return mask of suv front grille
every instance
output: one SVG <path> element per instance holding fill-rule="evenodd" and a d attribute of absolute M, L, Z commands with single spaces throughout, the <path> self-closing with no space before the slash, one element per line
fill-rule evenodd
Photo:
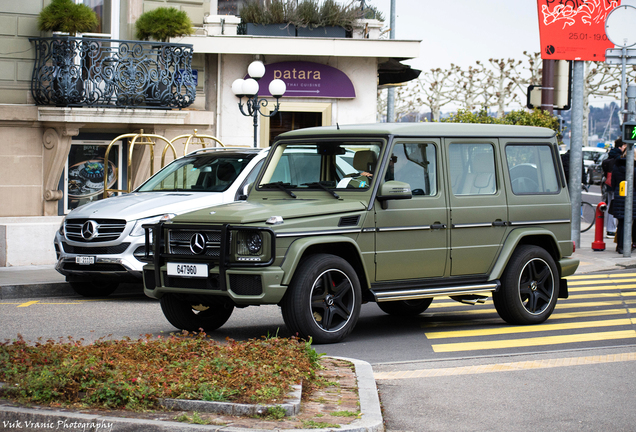
<path fill-rule="evenodd" d="M 66 238 L 69 240 L 80 242 L 103 242 L 117 240 L 125 229 L 126 225 L 126 220 L 100 219 L 72 219 L 70 220 L 66 220 L 64 226 Z M 86 239 L 82 234 L 82 226 L 89 221 L 95 222 L 96 230 L 96 235 L 90 240 Z"/>
<path fill-rule="evenodd" d="M 185 256 L 194 256 L 198 255 L 216 258 L 220 258 L 221 236 L 221 229 L 215 229 L 214 230 L 208 229 L 204 230 L 188 229 L 170 229 L 168 232 L 168 252 L 170 255 Z M 193 239 L 197 234 L 201 234 L 204 239 L 204 250 L 200 253 L 195 253 L 191 245 Z"/>

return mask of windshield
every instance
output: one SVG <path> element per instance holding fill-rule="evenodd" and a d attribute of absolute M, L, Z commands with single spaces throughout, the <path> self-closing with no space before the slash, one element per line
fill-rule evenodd
<path fill-rule="evenodd" d="M 277 145 L 273 151 L 272 158 L 265 170 L 259 184 L 259 188 L 280 187 L 281 185 L 288 189 L 368 189 L 373 181 L 382 145 L 380 142 L 365 142 L 361 141 L 347 142 L 339 141 L 337 142 L 325 142 L 282 144 Z"/>
<path fill-rule="evenodd" d="M 164 168 L 135 191 L 139 192 L 162 191 L 187 191 L 220 192 L 227 190 L 255 154 L 225 154 L 221 152 L 214 154 L 185 157 L 176 160 Z"/>

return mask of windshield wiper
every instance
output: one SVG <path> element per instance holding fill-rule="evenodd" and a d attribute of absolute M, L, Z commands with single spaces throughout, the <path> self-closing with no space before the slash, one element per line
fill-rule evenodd
<path fill-rule="evenodd" d="M 270 188 L 272 187 L 277 188 L 285 192 L 291 196 L 292 198 L 296 198 L 296 196 L 293 192 L 286 188 L 291 187 L 297 187 L 294 185 L 289 184 L 291 183 L 284 183 L 281 181 L 278 182 L 276 182 L 268 183 L 260 185 L 261 188 Z"/>
<path fill-rule="evenodd" d="M 326 186 L 319 182 L 310 182 L 312 183 L 307 183 L 303 184 L 304 186 L 313 187 L 318 187 L 322 189 L 331 194 L 334 198 L 338 199 L 340 198 L 338 194 L 334 191 L 333 190 L 326 187 Z"/>

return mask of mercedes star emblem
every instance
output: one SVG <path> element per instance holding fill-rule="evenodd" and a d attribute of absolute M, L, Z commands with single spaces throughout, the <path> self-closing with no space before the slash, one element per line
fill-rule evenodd
<path fill-rule="evenodd" d="M 82 237 L 86 240 L 91 240 L 95 238 L 98 234 L 98 225 L 95 221 L 91 220 L 89 220 L 83 224 L 82 227 L 81 231 Z"/>
<path fill-rule="evenodd" d="M 190 240 L 190 249 L 194 254 L 199 255 L 205 252 L 206 244 L 206 240 L 205 236 L 201 233 L 195 233 Z"/>

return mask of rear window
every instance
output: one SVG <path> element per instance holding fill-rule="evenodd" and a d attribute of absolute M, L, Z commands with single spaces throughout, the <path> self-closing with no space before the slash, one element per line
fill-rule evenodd
<path fill-rule="evenodd" d="M 519 145 L 515 144 L 506 146 L 506 157 L 511 183 L 512 190 L 515 195 L 536 194 L 555 194 L 559 192 L 559 186 L 555 161 L 551 146 L 547 145 L 541 145 L 525 144 Z"/>

